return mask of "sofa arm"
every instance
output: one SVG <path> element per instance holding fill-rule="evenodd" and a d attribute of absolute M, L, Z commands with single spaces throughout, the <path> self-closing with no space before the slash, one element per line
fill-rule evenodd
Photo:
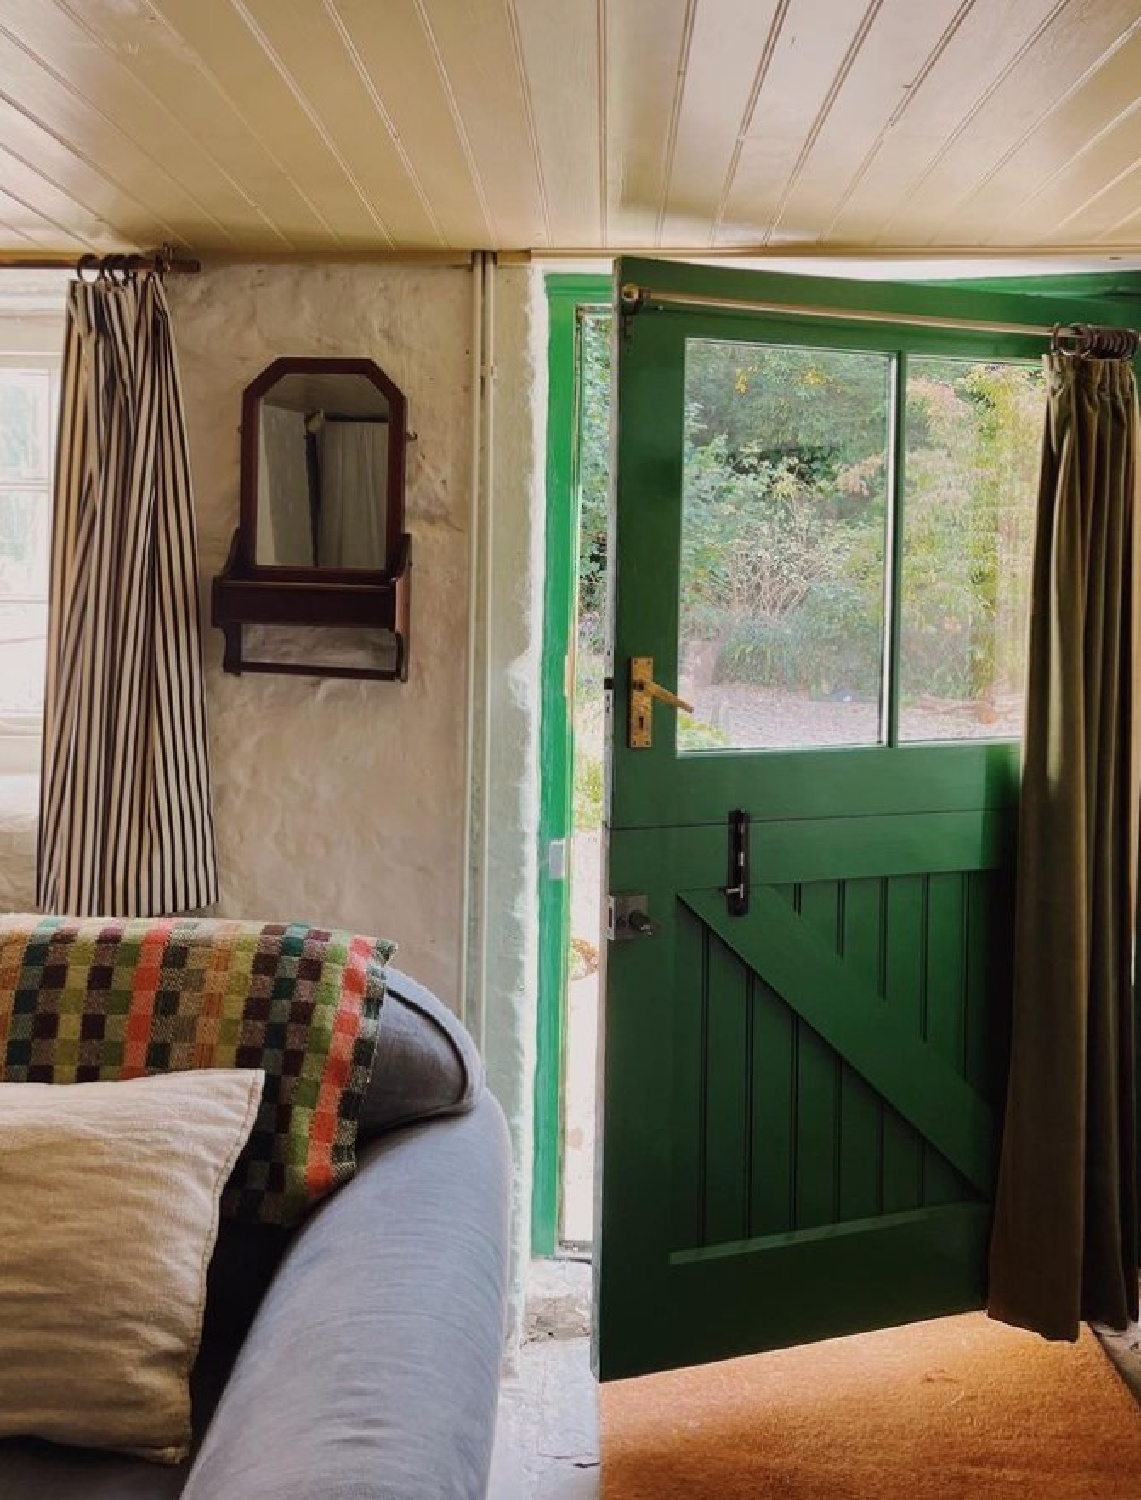
<path fill-rule="evenodd" d="M 486 1495 L 503 1347 L 508 1232 L 509 1164 L 505 1121 L 491 1094 L 485 1094 L 471 1113 L 430 1121 L 383 1137 L 362 1150 L 358 1175 L 323 1204 L 299 1230 L 264 1298 L 188 1477 L 182 1500 L 475 1500 Z"/>
<path fill-rule="evenodd" d="M 364 1098 L 359 1121 L 359 1141 L 366 1141 L 389 1129 L 438 1114 L 463 1112 L 473 1107 L 483 1093 L 485 1079 L 483 1063 L 473 1041 L 461 1023 L 432 992 L 392 966 L 387 971 L 386 997 L 381 1016 L 379 1045 L 372 1076 Z"/>

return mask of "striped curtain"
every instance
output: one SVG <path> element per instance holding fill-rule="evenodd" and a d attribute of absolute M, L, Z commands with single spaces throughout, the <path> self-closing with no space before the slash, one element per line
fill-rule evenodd
<path fill-rule="evenodd" d="M 196 535 L 185 423 L 168 306 L 158 276 L 72 283 L 67 312 L 54 501 L 37 883 L 42 910 L 77 915 L 149 916 L 209 906 L 217 898 L 215 842 L 211 808 L 198 599 Z"/>

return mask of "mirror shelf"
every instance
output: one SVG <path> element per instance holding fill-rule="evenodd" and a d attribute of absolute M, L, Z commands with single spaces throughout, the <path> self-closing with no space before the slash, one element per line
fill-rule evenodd
<path fill-rule="evenodd" d="M 409 537 L 404 536 L 395 574 L 374 582 L 338 580 L 334 575 L 306 581 L 265 577 L 243 566 L 238 556 L 239 536 L 237 532 L 224 570 L 212 582 L 212 623 L 224 633 L 223 669 L 234 674 L 253 672 L 407 681 L 410 604 Z M 244 626 L 300 626 L 388 631 L 393 640 L 392 665 L 381 668 L 259 659 L 246 656 Z"/>
<path fill-rule="evenodd" d="M 272 362 L 244 391 L 242 404 L 240 520 L 226 563 L 212 585 L 212 623 L 223 632 L 225 671 L 407 680 L 410 613 L 410 541 L 404 529 L 405 401 L 401 390 L 370 360 L 285 357 Z M 326 627 L 330 639 L 358 629 L 384 633 L 386 646 L 380 666 L 373 659 L 338 661 L 304 645 L 315 637 L 280 631 L 276 639 L 286 641 L 284 657 L 249 652 L 244 628 L 257 626 L 259 639 L 290 626 Z"/>

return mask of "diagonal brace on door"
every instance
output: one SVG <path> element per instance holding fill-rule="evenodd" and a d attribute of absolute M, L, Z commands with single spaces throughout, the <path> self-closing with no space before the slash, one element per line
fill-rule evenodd
<path fill-rule="evenodd" d="M 681 894 L 678 899 L 810 1026 L 980 1192 L 989 1197 L 993 1187 L 997 1130 L 993 1109 L 956 1070 L 915 1034 L 871 986 L 854 974 L 849 964 L 821 947 L 820 940 L 772 889 L 755 890 L 753 920 L 744 924 L 728 919 L 719 895 L 696 892 Z"/>

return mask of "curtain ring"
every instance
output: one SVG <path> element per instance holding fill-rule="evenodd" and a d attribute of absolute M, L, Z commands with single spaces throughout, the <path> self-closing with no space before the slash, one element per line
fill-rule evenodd
<path fill-rule="evenodd" d="M 1137 331 L 1117 326 L 1100 327 L 1086 324 L 1062 325 L 1055 324 L 1051 332 L 1051 352 L 1067 354 L 1080 359 L 1099 358 L 1109 360 L 1132 360 L 1137 354 L 1140 336 Z"/>
<path fill-rule="evenodd" d="M 84 284 L 89 285 L 94 284 L 99 277 L 101 269 L 100 259 L 96 254 L 88 252 L 81 256 L 78 260 L 75 268 L 77 279 Z M 91 281 L 86 281 L 85 272 L 92 272 Z"/>
<path fill-rule="evenodd" d="M 1078 355 L 1082 352 L 1082 342 L 1085 331 L 1084 325 L 1067 325 L 1055 324 L 1052 329 L 1051 340 L 1051 353 Z"/>

